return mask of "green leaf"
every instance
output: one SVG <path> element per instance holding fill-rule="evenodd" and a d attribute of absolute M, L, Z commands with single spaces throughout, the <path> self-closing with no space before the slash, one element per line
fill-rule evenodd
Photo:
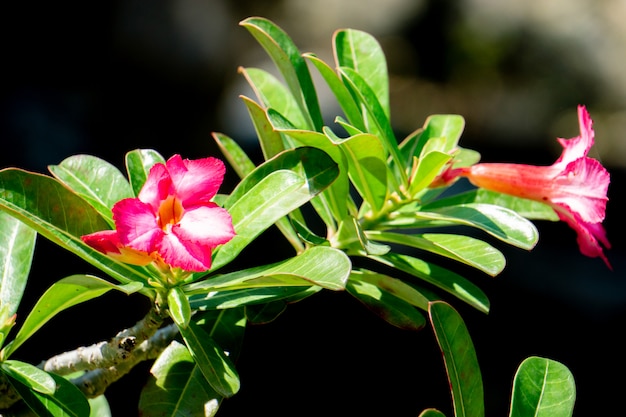
<path fill-rule="evenodd" d="M 287 287 L 284 286 L 280 287 L 264 287 L 248 288 L 236 290 L 221 290 L 216 292 L 202 293 L 190 296 L 189 300 L 191 308 L 195 310 L 231 309 L 235 307 L 256 304 L 266 303 L 283 299 L 288 298 L 304 291 L 303 289 L 308 287 L 295 286 Z"/>
<path fill-rule="evenodd" d="M 206 331 L 191 321 L 186 328 L 179 328 L 180 333 L 200 370 L 202 374 L 214 390 L 220 395 L 224 397 L 230 397 L 239 391 L 240 385 L 240 381 L 234 366 L 221 347 L 216 344 Z"/>
<path fill-rule="evenodd" d="M 539 357 L 529 357 L 520 364 L 514 379 L 510 417 L 572 417 L 576 395 L 576 390 L 573 375 L 566 366 L 556 361 Z"/>
<path fill-rule="evenodd" d="M 292 40 L 283 30 L 267 19 L 256 17 L 250 17 L 239 23 L 246 28 L 266 51 L 284 78 L 286 83 L 302 112 L 308 119 L 308 128 L 312 130 L 321 131 L 323 122 L 315 88 L 305 60 Z"/>
<path fill-rule="evenodd" d="M 389 282 L 388 278 L 383 275 L 374 273 L 353 273 L 346 286 L 347 291 L 372 311 L 389 323 L 401 329 L 417 331 L 424 327 L 426 322 L 424 316 L 410 303 L 404 300 L 385 288 L 384 283 Z"/>
<path fill-rule="evenodd" d="M 443 139 L 438 148 L 431 148 L 430 151 L 437 151 L 448 154 L 457 148 L 458 141 L 464 129 L 465 122 L 462 116 L 458 115 L 432 115 L 427 118 L 422 128 L 414 132 L 405 139 L 400 145 L 400 147 L 405 163 L 409 164 L 413 157 L 419 157 L 427 143 L 432 139 L 439 138 Z"/>
<path fill-rule="evenodd" d="M 169 313 L 173 320 L 179 328 L 188 326 L 191 316 L 191 308 L 188 300 L 185 294 L 181 288 L 177 286 L 172 288 L 168 291 L 167 298 Z"/>
<path fill-rule="evenodd" d="M 29 385 L 20 380 L 10 380 L 12 385 L 32 411 L 37 415 L 42 417 L 46 416 L 55 417 L 90 417 L 91 409 L 89 402 L 78 388 L 74 384 L 62 377 L 54 374 L 49 374 L 56 386 L 55 392 L 49 393 L 41 393 L 32 389 Z"/>
<path fill-rule="evenodd" d="M 426 234 L 414 235 L 384 232 L 374 231 L 368 231 L 367 236 L 371 239 L 389 243 L 394 243 L 424 250 L 458 261 L 478 269 L 492 276 L 499 274 L 504 269 L 506 261 L 503 254 L 498 250 L 484 241 L 467 236 L 451 234 Z"/>
<path fill-rule="evenodd" d="M 254 170 L 256 167 L 240 146 L 231 138 L 223 134 L 214 132 L 212 135 L 217 144 L 231 166 L 240 178 L 243 178 Z"/>
<path fill-rule="evenodd" d="M 442 301 L 431 302 L 429 311 L 431 323 L 438 343 L 443 355 L 452 394 L 455 417 L 484 417 L 484 404 L 482 379 L 478 362 L 472 341 L 467 328 L 460 315 L 450 306 Z"/>
<path fill-rule="evenodd" d="M 205 280 L 185 285 L 183 289 L 187 295 L 202 293 L 206 294 L 215 291 L 256 288 L 294 286 L 298 287 L 315 285 L 332 290 L 341 290 L 345 288 L 345 284 L 351 269 L 351 262 L 345 253 L 340 250 L 325 246 L 315 246 L 298 255 L 281 262 L 238 271 L 211 277 Z"/>
<path fill-rule="evenodd" d="M 286 129 L 277 129 L 282 133 L 292 138 L 301 145 L 318 148 L 328 154 L 338 166 L 339 174 L 337 178 L 328 189 L 323 191 L 323 194 L 329 207 L 328 209 L 337 223 L 348 214 L 348 200 L 350 200 L 349 192 L 348 165 L 347 159 L 345 154 L 338 144 L 334 143 L 332 139 L 322 133 L 304 130 Z M 333 226 L 332 222 L 325 220 L 328 227 Z M 326 218 L 323 213 L 319 213 L 322 218 Z"/>
<path fill-rule="evenodd" d="M 203 375 L 186 346 L 174 341 L 161 353 L 150 370 L 151 376 L 141 393 L 139 403 L 139 408 L 141 415 L 152 416 L 175 417 L 179 416 L 210 417 L 216 414 L 223 397 L 214 390 L 206 381 Z"/>
<path fill-rule="evenodd" d="M 540 202 L 499 193 L 492 191 L 479 188 L 449 197 L 440 199 L 426 205 L 421 209 L 428 211 L 441 207 L 461 205 L 473 203 L 478 204 L 490 204 L 506 208 L 514 211 L 523 217 L 534 220 L 539 220 L 558 221 L 559 219 L 557 215 L 549 205 Z"/>
<path fill-rule="evenodd" d="M 358 106 L 347 87 L 343 83 L 341 79 L 335 71 L 323 61 L 313 54 L 309 53 L 304 53 L 303 57 L 313 64 L 324 79 L 332 92 L 335 96 L 348 121 L 351 124 L 361 131 L 365 131 L 365 126 Z"/>
<path fill-rule="evenodd" d="M 260 234 L 283 217 L 309 201 L 332 183 L 338 176 L 338 167 L 327 154 L 315 148 L 304 147 L 283 152 L 259 167 L 239 183 L 224 205 L 231 215 L 236 233 L 233 239 L 218 249 L 214 256 L 212 270 L 216 270 L 231 261 L 251 242 Z"/>
<path fill-rule="evenodd" d="M 151 149 L 137 149 L 127 153 L 125 158 L 127 171 L 134 196 L 138 196 L 148 176 L 150 170 L 152 166 L 158 163 L 165 164 L 165 160 L 158 152 Z"/>
<path fill-rule="evenodd" d="M 264 108 L 252 100 L 244 96 L 241 96 L 252 120 L 262 151 L 264 158 L 267 160 L 273 157 L 285 149 L 281 135 L 275 131 L 268 117 Z"/>
<path fill-rule="evenodd" d="M 116 285 L 102 279 L 88 275 L 72 275 L 56 282 L 41 296 L 24 321 L 14 340 L 6 348 L 5 358 L 13 352 L 24 342 L 53 317 L 60 312 L 78 304 L 98 297 L 113 289 L 129 294 L 140 290 L 143 285 L 138 282 L 133 282 L 126 285 Z"/>
<path fill-rule="evenodd" d="M 335 32 L 333 36 L 333 48 L 336 62 L 338 67 L 346 67 L 355 71 L 366 81 L 376 97 L 388 119 L 390 115 L 389 96 L 389 83 L 385 55 L 378 41 L 371 35 L 365 32 L 353 29 L 343 29 Z"/>
<path fill-rule="evenodd" d="M 256 68 L 240 68 L 238 72 L 242 73 L 253 89 L 258 99 L 263 105 L 264 108 L 272 108 L 276 111 L 281 114 L 295 127 L 299 129 L 306 129 L 308 124 L 296 100 L 283 83 L 278 80 L 275 76 L 264 70 Z"/>
<path fill-rule="evenodd" d="M 416 213 L 416 217 L 435 220 L 446 220 L 453 223 L 476 227 L 509 244 L 528 250 L 532 249 L 536 244 L 538 240 L 538 232 L 535 226 L 528 220 L 524 218 L 512 210 L 502 207 L 490 204 L 471 203 L 455 206 L 445 207 L 428 212 L 421 211 Z"/>
<path fill-rule="evenodd" d="M 377 137 L 370 134 L 361 134 L 348 138 L 339 145 L 347 157 L 348 161 L 348 172 L 351 180 L 355 187 L 366 202 L 376 211 L 380 211 L 385 203 L 387 195 L 387 168 L 385 150 Z"/>
<path fill-rule="evenodd" d="M 480 288 L 461 276 L 451 271 L 433 264 L 411 256 L 391 253 L 381 256 L 368 256 L 371 258 L 385 265 L 393 267 L 419 278 L 437 287 L 442 289 L 479 310 L 486 313 L 489 311 L 489 302 L 488 298 Z"/>
<path fill-rule="evenodd" d="M 445 415 L 441 412 L 435 409 L 426 409 L 420 413 L 419 417 L 445 417 Z"/>
<path fill-rule="evenodd" d="M 414 196 L 423 189 L 431 184 L 435 177 L 441 173 L 441 171 L 451 158 L 449 154 L 437 151 L 432 151 L 417 160 L 417 164 L 409 181 L 409 195 Z"/>
<path fill-rule="evenodd" d="M 122 283 L 137 281 L 147 282 L 149 278 L 144 269 L 117 262 L 84 244 L 79 237 L 98 231 L 109 229 L 109 225 L 89 203 L 69 190 L 53 178 L 17 169 L 0 169 L 0 209 L 7 212 L 56 244 L 72 252 Z"/>
<path fill-rule="evenodd" d="M 111 210 L 114 204 L 122 199 L 134 196 L 128 181 L 116 167 L 101 159 L 90 155 L 76 155 L 65 159 L 58 165 L 49 166 L 50 173 L 68 188 L 91 204 L 101 216 L 105 218 L 110 225 L 114 225 Z"/>
<path fill-rule="evenodd" d="M 95 398 L 89 398 L 88 401 L 91 410 L 90 411 L 89 417 L 113 417 L 110 408 L 108 401 L 104 395 L 101 395 Z"/>
<path fill-rule="evenodd" d="M 2 371 L 12 378 L 33 390 L 41 393 L 50 395 L 54 393 L 57 387 L 56 383 L 52 375 L 30 364 L 20 361 L 6 359 L 0 365 Z"/>
<path fill-rule="evenodd" d="M 36 238 L 36 232 L 17 219 L 4 212 L 0 212 L 0 329 L 4 324 L 5 320 L 16 314 L 23 294 L 31 267 Z M 3 342 L 0 338 L 0 348 Z"/>

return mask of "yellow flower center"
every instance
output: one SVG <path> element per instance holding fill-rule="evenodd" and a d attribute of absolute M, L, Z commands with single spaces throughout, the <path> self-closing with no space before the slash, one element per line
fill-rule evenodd
<path fill-rule="evenodd" d="M 175 196 L 170 195 L 167 199 L 162 202 L 159 208 L 157 220 L 159 226 L 165 233 L 169 233 L 172 227 L 179 222 L 183 215 L 184 211 L 182 204 Z"/>

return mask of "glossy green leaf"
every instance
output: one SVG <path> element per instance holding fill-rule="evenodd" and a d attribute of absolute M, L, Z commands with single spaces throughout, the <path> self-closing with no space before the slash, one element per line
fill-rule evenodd
<path fill-rule="evenodd" d="M 488 298 L 480 288 L 458 274 L 436 265 L 411 256 L 394 253 L 389 253 L 382 256 L 369 256 L 385 265 L 390 266 L 419 278 L 437 287 L 442 289 L 479 310 L 486 313 L 489 311 L 489 302 Z"/>
<path fill-rule="evenodd" d="M 374 92 L 361 75 L 350 68 L 340 67 L 339 70 L 344 82 L 358 99 L 368 115 L 368 132 L 378 136 L 385 150 L 391 157 L 398 182 L 402 184 L 406 185 L 408 181 L 396 139 L 388 117 Z"/>
<path fill-rule="evenodd" d="M 56 383 L 52 375 L 30 364 L 20 361 L 7 359 L 0 363 L 0 367 L 4 373 L 35 391 L 45 394 L 53 394 L 57 387 Z"/>
<path fill-rule="evenodd" d="M 41 296 L 24 321 L 14 340 L 6 348 L 5 358 L 13 352 L 24 342 L 53 317 L 60 312 L 78 304 L 98 297 L 113 289 L 129 294 L 138 291 L 144 286 L 137 281 L 124 285 L 116 285 L 102 279 L 88 275 L 72 275 L 56 282 Z"/>
<path fill-rule="evenodd" d="M 184 416 L 210 417 L 216 414 L 223 397 L 214 390 L 207 382 L 186 346 L 174 340 L 162 353 L 153 364 L 150 370 L 151 375 L 146 386 L 141 393 L 139 403 L 139 410 L 142 415 L 151 416 L 173 417 Z"/>
<path fill-rule="evenodd" d="M 194 315 L 194 322 L 203 329 L 220 345 L 230 358 L 234 361 L 238 358 L 242 348 L 245 330 L 247 324 L 243 308 L 232 308 L 224 310 L 200 312 Z"/>
<path fill-rule="evenodd" d="M 521 363 L 516 373 L 514 380 L 510 413 L 509 417 L 572 417 L 576 396 L 576 391 L 574 378 L 570 370 L 564 365 L 556 361 L 540 357 L 529 357 Z"/>
<path fill-rule="evenodd" d="M 377 243 L 369 239 L 363 229 L 360 222 L 354 216 L 346 216 L 340 224 L 336 235 L 332 238 L 334 246 L 346 251 L 349 255 L 384 255 L 390 251 L 390 246 Z"/>
<path fill-rule="evenodd" d="M 443 138 L 438 148 L 429 149 L 432 151 L 438 151 L 444 153 L 449 153 L 457 148 L 458 141 L 462 134 L 465 124 L 464 118 L 459 115 L 450 115 L 443 114 L 439 115 L 430 115 L 425 122 L 423 127 L 414 132 L 410 135 L 399 145 L 405 162 L 409 164 L 413 157 L 418 157 L 423 154 L 423 149 L 430 140 L 436 138 Z"/>
<path fill-rule="evenodd" d="M 257 68 L 240 68 L 239 70 L 244 76 L 254 91 L 258 99 L 263 105 L 264 108 L 272 108 L 281 114 L 295 127 L 299 129 L 306 129 L 308 125 L 306 119 L 298 105 L 297 101 L 281 81 L 267 71 Z"/>
<path fill-rule="evenodd" d="M 258 17 L 250 17 L 239 23 L 246 28 L 266 51 L 284 78 L 291 93 L 296 100 L 303 114 L 307 116 L 308 122 L 308 128 L 312 130 L 321 131 L 323 122 L 315 88 L 309 71 L 305 61 L 297 47 L 289 36 L 280 28 L 272 22 L 266 19 Z"/>
<path fill-rule="evenodd" d="M 327 154 L 317 149 L 305 147 L 283 152 L 259 167 L 240 182 L 224 204 L 231 214 L 236 235 L 232 240 L 218 249 L 214 257 L 212 270 L 215 270 L 231 261 L 251 242 L 260 234 L 280 219 L 309 201 L 332 183 L 338 176 L 338 167 Z"/>
<path fill-rule="evenodd" d="M 338 144 L 334 143 L 328 136 L 321 133 L 306 130 L 284 129 L 277 129 L 282 133 L 292 138 L 301 145 L 318 148 L 328 154 L 338 166 L 339 172 L 338 176 L 328 189 L 323 191 L 326 200 L 328 205 L 328 210 L 336 221 L 338 222 L 348 214 L 348 202 L 350 199 L 349 193 L 348 162 L 345 154 Z M 331 221 L 326 221 L 326 225 L 332 225 Z"/>
<path fill-rule="evenodd" d="M 0 211 L 0 328 L 8 318 L 16 314 L 26 285 L 31 266 L 36 238 L 36 232 L 17 219 L 4 212 Z M 3 342 L 0 338 L 0 348 Z"/>
<path fill-rule="evenodd" d="M 394 214 L 393 218 L 379 222 L 379 227 L 394 228 L 418 228 L 435 227 L 456 226 L 460 225 L 474 227 L 484 231 L 493 236 L 509 244 L 528 250 L 532 249 L 538 240 L 538 232 L 534 224 L 514 211 L 507 208 L 491 204 L 470 203 L 452 206 L 436 207 L 428 206 L 428 210 L 417 210 L 409 206 Z"/>
<path fill-rule="evenodd" d="M 347 157 L 348 163 L 348 172 L 351 180 L 355 187 L 366 202 L 377 211 L 381 209 L 386 201 L 387 191 L 387 167 L 385 150 L 378 138 L 370 134 L 362 134 L 348 138 L 339 145 Z"/>
<path fill-rule="evenodd" d="M 313 54 L 309 53 L 305 53 L 303 57 L 313 64 L 326 82 L 330 89 L 337 99 L 337 101 L 350 124 L 354 126 L 362 132 L 366 130 L 359 107 L 350 92 L 344 84 L 337 73 L 326 63 Z"/>
<path fill-rule="evenodd" d="M 215 291 L 256 288 L 294 286 L 298 287 L 315 285 L 332 290 L 341 290 L 345 287 L 345 283 L 351 270 L 351 262 L 345 253 L 337 249 L 325 246 L 309 247 L 305 252 L 281 262 L 233 272 L 212 277 L 208 279 L 186 285 L 182 288 L 188 294 L 209 293 Z"/>
<path fill-rule="evenodd" d="M 419 417 L 445 417 L 445 415 L 441 412 L 435 409 L 426 409 L 420 413 Z"/>
<path fill-rule="evenodd" d="M 414 196 L 423 189 L 431 184 L 435 177 L 440 174 L 445 165 L 450 161 L 451 157 L 449 154 L 437 151 L 432 151 L 417 160 L 417 164 L 412 175 L 411 175 L 409 187 L 409 195 Z"/>
<path fill-rule="evenodd" d="M 466 192 L 449 197 L 440 199 L 428 204 L 423 207 L 423 211 L 429 211 L 436 208 L 468 204 L 491 204 L 509 209 L 528 219 L 541 220 L 558 221 L 559 219 L 555 212 L 549 205 L 539 202 L 527 199 L 512 196 L 483 189 L 474 189 L 474 190 Z"/>
<path fill-rule="evenodd" d="M 268 118 L 265 109 L 261 107 L 258 103 L 242 95 L 242 99 L 248 111 L 253 123 L 262 151 L 264 158 L 267 160 L 273 157 L 285 149 L 281 135 L 275 131 Z"/>
<path fill-rule="evenodd" d="M 365 32 L 353 29 L 343 29 L 335 32 L 332 40 L 336 63 L 338 67 L 346 67 L 351 69 L 358 73 L 368 84 L 374 93 L 388 119 L 390 115 L 389 94 L 389 82 L 385 55 L 378 41 L 371 35 Z"/>
<path fill-rule="evenodd" d="M 32 389 L 29 385 L 20 380 L 11 380 L 12 385 L 32 411 L 37 415 L 43 417 L 47 416 L 54 417 L 89 417 L 91 411 L 89 402 L 78 388 L 69 381 L 62 377 L 54 374 L 49 374 L 56 387 L 55 391 L 51 393 L 42 393 Z"/>
<path fill-rule="evenodd" d="M 179 328 L 188 326 L 191 316 L 191 308 L 188 300 L 185 294 L 181 288 L 177 286 L 170 289 L 167 294 L 168 310 L 173 320 Z"/>
<path fill-rule="evenodd" d="M 226 158 L 230 165 L 235 171 L 240 178 L 243 178 L 254 170 L 256 167 L 252 161 L 238 144 L 231 138 L 223 134 L 214 132 L 212 135 L 218 146 Z"/>
<path fill-rule="evenodd" d="M 115 203 L 122 199 L 133 196 L 129 182 L 115 166 L 99 158 L 89 155 L 76 155 L 65 159 L 58 165 L 50 165 L 49 169 L 53 176 L 78 195 L 84 199 L 95 208 L 97 212 L 105 218 L 109 224 L 114 225 L 111 210 Z"/>
<path fill-rule="evenodd" d="M 428 251 L 466 264 L 482 271 L 492 276 L 499 274 L 504 268 L 506 261 L 503 254 L 498 250 L 486 242 L 468 236 L 451 234 L 432 234 L 434 233 L 414 235 L 374 231 L 368 231 L 367 236 L 372 239 L 389 243 L 394 243 Z"/>
<path fill-rule="evenodd" d="M 186 328 L 179 328 L 181 334 L 196 364 L 199 368 L 202 374 L 214 390 L 220 395 L 224 397 L 229 397 L 237 393 L 240 387 L 239 377 L 232 362 L 220 346 L 218 346 L 208 333 L 192 321 Z"/>
<path fill-rule="evenodd" d="M 484 417 L 484 400 L 482 378 L 479 365 L 471 338 L 463 320 L 456 310 L 444 302 L 439 301 L 430 303 L 429 313 L 432 327 L 443 356 L 452 395 L 455 417 Z"/>
<path fill-rule="evenodd" d="M 150 149 L 137 149 L 127 153 L 125 159 L 126 167 L 132 189 L 134 196 L 137 196 L 141 190 L 148 176 L 149 172 L 153 165 L 160 163 L 164 164 L 166 161 L 157 151 Z"/>
<path fill-rule="evenodd" d="M 366 272 L 368 273 L 353 273 L 346 286 L 346 290 L 369 309 L 389 323 L 401 329 L 417 331 L 422 329 L 426 323 L 424 316 L 410 303 L 397 296 L 383 285 L 390 278 L 379 274 Z"/>
<path fill-rule="evenodd" d="M 0 169 L 0 209 L 14 216 L 54 243 L 72 252 L 122 283 L 134 281 L 146 282 L 149 278 L 144 269 L 117 262 L 86 245 L 79 237 L 94 232 L 109 229 L 109 225 L 89 203 L 69 190 L 53 178 L 17 169 Z"/>
<path fill-rule="evenodd" d="M 113 417 L 111 411 L 110 407 L 105 395 L 101 395 L 95 398 L 89 398 L 88 401 L 90 408 L 90 412 L 89 417 Z"/>
<path fill-rule="evenodd" d="M 219 309 L 229 309 L 240 306 L 265 303 L 285 299 L 304 291 L 302 286 L 292 286 L 290 287 L 285 286 L 281 287 L 264 287 L 248 288 L 236 290 L 222 290 L 214 292 L 202 293 L 190 296 L 190 305 L 192 309 L 208 310 Z"/>
<path fill-rule="evenodd" d="M 380 273 L 364 270 L 353 271 L 350 277 L 350 281 L 363 281 L 373 285 L 405 301 L 411 305 L 426 311 L 428 310 L 428 304 L 431 300 L 424 293 L 400 279 Z"/>

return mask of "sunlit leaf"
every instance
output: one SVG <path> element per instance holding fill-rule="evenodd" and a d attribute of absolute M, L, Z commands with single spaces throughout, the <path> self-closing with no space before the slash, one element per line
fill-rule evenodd
<path fill-rule="evenodd" d="M 378 138 L 370 134 L 361 134 L 348 138 L 339 145 L 347 157 L 348 161 L 348 170 L 350 178 L 355 187 L 366 202 L 367 202 L 378 212 L 385 203 L 387 194 L 387 168 L 385 151 L 381 143 Z"/>
<path fill-rule="evenodd" d="M 416 331 L 422 329 L 425 325 L 426 321 L 424 317 L 412 304 L 397 296 L 395 292 L 390 290 L 384 285 L 390 277 L 375 273 L 365 272 L 363 273 L 353 273 L 346 286 L 346 290 L 365 305 L 369 309 L 389 323 L 395 326 L 403 329 Z"/>
<path fill-rule="evenodd" d="M 391 252 L 385 255 L 379 256 L 369 256 L 381 263 L 398 269 L 421 279 L 451 294 L 482 312 L 488 313 L 490 303 L 485 293 L 478 287 L 458 274 L 436 265 L 414 257 Z"/>
<path fill-rule="evenodd" d="M 429 211 L 436 208 L 448 206 L 453 206 L 473 203 L 478 204 L 489 204 L 507 208 L 516 212 L 527 219 L 557 221 L 560 219 L 549 205 L 532 200 L 521 198 L 483 189 L 475 189 L 470 191 L 437 200 L 423 207 L 423 211 Z"/>
<path fill-rule="evenodd" d="M 390 114 L 389 97 L 389 82 L 385 55 L 378 41 L 371 35 L 365 32 L 353 29 L 343 29 L 335 32 L 332 40 L 336 63 L 338 67 L 345 67 L 350 68 L 358 73 L 362 78 L 366 80 L 388 118 Z"/>
<path fill-rule="evenodd" d="M 58 165 L 52 165 L 48 167 L 51 173 L 61 182 L 92 205 L 112 226 L 113 223 L 111 209 L 115 203 L 124 198 L 133 196 L 131 188 L 128 181 L 116 167 L 101 159 L 90 155 L 77 155 L 66 158 Z"/>
<path fill-rule="evenodd" d="M 456 417 L 484 417 L 484 403 L 482 378 L 479 365 L 471 338 L 463 320 L 456 310 L 444 302 L 438 301 L 430 304 L 429 314 L 432 326 L 439 346 L 443 354 L 445 366 L 452 393 L 453 405 Z"/>
<path fill-rule="evenodd" d="M 4 373 L 35 391 L 45 394 L 53 394 L 57 387 L 56 383 L 52 375 L 30 364 L 20 361 L 7 359 L 0 363 L 0 367 Z"/>
<path fill-rule="evenodd" d="M 195 362 L 204 377 L 214 390 L 220 395 L 224 397 L 230 397 L 239 391 L 240 385 L 239 377 L 232 362 L 220 346 L 216 344 L 209 334 L 194 322 L 190 322 L 188 326 L 184 328 L 179 328 L 181 334 Z"/>
<path fill-rule="evenodd" d="M 170 289 L 167 294 L 168 310 L 173 320 L 179 328 L 188 326 L 191 316 L 191 308 L 187 298 L 181 287 L 177 286 Z"/>
<path fill-rule="evenodd" d="M 149 277 L 142 268 L 116 262 L 85 244 L 79 237 L 94 232 L 109 229 L 109 225 L 90 204 L 50 177 L 17 169 L 0 169 L 0 209 L 14 216 L 54 243 L 72 252 L 122 283 L 134 281 L 147 281 Z"/>
<path fill-rule="evenodd" d="M 521 363 L 516 373 L 514 380 L 510 413 L 509 417 L 572 417 L 576 395 L 574 378 L 570 370 L 564 365 L 556 361 L 539 357 L 529 357 Z"/>
<path fill-rule="evenodd" d="M 279 27 L 269 20 L 258 17 L 250 17 L 239 23 L 247 29 L 265 50 L 273 61 L 284 78 L 289 90 L 296 100 L 303 113 L 309 120 L 308 128 L 312 130 L 321 131 L 323 122 L 315 88 L 306 63 L 297 47 L 289 36 Z"/>
<path fill-rule="evenodd" d="M 312 53 L 304 53 L 304 58 L 310 61 L 316 68 L 324 79 L 335 96 L 349 123 L 353 125 L 362 132 L 366 129 L 364 125 L 360 110 L 350 92 L 343 83 L 337 73 L 327 64 Z"/>
<path fill-rule="evenodd" d="M 504 268 L 506 261 L 503 254 L 498 250 L 486 242 L 468 236 L 451 234 L 436 234 L 432 233 L 424 234 L 406 234 L 372 231 L 366 233 L 371 239 L 378 240 L 383 242 L 399 244 L 428 251 L 466 264 L 478 269 L 492 276 L 499 274 Z"/>
<path fill-rule="evenodd" d="M 3 320 L 12 316 L 16 313 L 21 300 L 31 267 L 36 237 L 35 231 L 7 213 L 0 211 L 0 327 Z M 2 341 L 0 339 L 0 348 Z"/>
<path fill-rule="evenodd" d="M 48 374 L 55 384 L 56 388 L 53 393 L 42 393 L 31 389 L 32 387 L 20 380 L 12 380 L 12 385 L 32 411 L 37 415 L 43 417 L 89 417 L 91 411 L 89 402 L 78 388 L 72 383 L 63 377 L 53 374 Z"/>
<path fill-rule="evenodd" d="M 240 146 L 232 138 L 220 133 L 213 133 L 212 136 L 230 164 L 240 178 L 243 178 L 255 169 L 256 167 Z"/>
<path fill-rule="evenodd" d="M 208 279 L 186 285 L 182 288 L 188 294 L 208 293 L 215 291 L 255 288 L 294 286 L 298 287 L 315 285 L 332 290 L 340 290 L 344 288 L 351 268 L 351 262 L 345 253 L 337 249 L 325 246 L 315 246 L 298 255 L 281 262 L 233 272 L 212 277 Z"/>
<path fill-rule="evenodd" d="M 261 107 L 258 103 L 244 96 L 241 96 L 243 101 L 253 122 L 254 127 L 260 144 L 263 155 L 266 160 L 273 157 L 285 149 L 281 135 L 276 131 L 274 129 L 267 116 L 265 109 Z"/>
<path fill-rule="evenodd" d="M 53 317 L 60 312 L 73 306 L 100 296 L 111 290 L 117 290 L 129 294 L 138 291 L 144 286 L 137 281 L 124 285 L 116 285 L 96 277 L 88 275 L 72 275 L 56 282 L 41 296 L 24 321 L 14 340 L 7 347 L 6 357 L 13 352 L 24 342 Z"/>
<path fill-rule="evenodd" d="M 158 163 L 166 163 L 165 159 L 156 151 L 151 149 L 137 149 L 127 153 L 125 159 L 127 171 L 132 188 L 134 196 L 138 195 L 146 180 L 152 166 Z"/>
<path fill-rule="evenodd" d="M 141 393 L 139 404 L 139 409 L 142 415 L 151 416 L 176 417 L 181 415 L 199 417 L 211 417 L 216 414 L 223 397 L 219 394 L 209 385 L 186 346 L 174 340 L 162 353 L 157 359 L 150 370 L 151 375 L 146 386 Z"/>
<path fill-rule="evenodd" d="M 240 68 L 239 70 L 244 76 L 251 86 L 257 96 L 258 100 L 262 103 L 264 108 L 272 108 L 284 116 L 294 126 L 299 129 L 307 129 L 307 122 L 296 100 L 283 83 L 270 73 L 264 70 L 256 68 Z"/>

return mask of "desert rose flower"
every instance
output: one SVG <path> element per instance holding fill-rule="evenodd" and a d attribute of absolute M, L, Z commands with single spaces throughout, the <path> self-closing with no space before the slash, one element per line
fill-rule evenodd
<path fill-rule="evenodd" d="M 577 242 L 582 253 L 590 257 L 601 257 L 610 269 L 611 267 L 601 247 L 610 248 L 606 233 L 601 223 L 604 219 L 607 200 L 607 191 L 610 180 L 609 173 L 598 161 L 587 156 L 589 150 L 594 143 L 594 133 L 590 116 L 584 106 L 578 106 L 580 136 L 569 139 L 558 139 L 564 150 L 557 161 L 549 166 L 541 166 L 501 163 L 480 163 L 472 166 L 450 170 L 443 175 L 446 182 L 456 177 L 461 176 L 468 178 L 470 182 L 479 187 L 502 193 L 547 203 L 553 208 L 561 220 L 567 223 L 577 234 Z"/>
<path fill-rule="evenodd" d="M 216 247 L 229 241 L 235 234 L 229 212 L 210 201 L 217 192 L 224 178 L 225 170 L 223 162 L 212 157 L 195 160 L 184 160 L 178 155 L 174 155 L 164 164 L 158 163 L 151 168 L 148 177 L 137 198 L 127 198 L 116 203 L 112 210 L 116 229 L 93 233 L 82 237 L 83 241 L 95 249 L 124 262 L 140 265 L 146 265 L 154 261 L 187 271 L 204 271 L 210 269 L 212 250 Z"/>

